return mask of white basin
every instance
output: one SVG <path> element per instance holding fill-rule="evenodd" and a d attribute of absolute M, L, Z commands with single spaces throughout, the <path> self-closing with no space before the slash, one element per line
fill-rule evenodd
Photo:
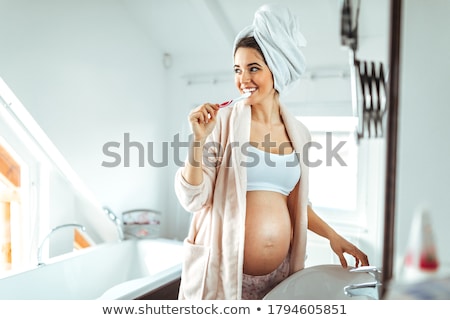
<path fill-rule="evenodd" d="M 115 299 L 135 299 L 170 282 L 175 280 L 181 276 L 182 250 L 182 242 L 159 238 L 161 239 L 131 240 L 114 243 L 107 243 L 44 261 L 45 265 L 22 272 L 0 278 L 0 299 L 31 300 L 47 299 L 52 300 L 62 299 L 66 300 Z"/>
<path fill-rule="evenodd" d="M 268 293 L 263 300 L 345 300 L 349 299 L 354 300 L 369 299 L 368 297 L 362 296 L 356 296 L 350 297 L 345 294 L 344 287 L 348 285 L 375 281 L 373 276 L 365 272 L 349 272 L 351 268 L 345 269 L 340 265 L 319 265 L 306 268 L 293 274 L 282 282 Z"/>

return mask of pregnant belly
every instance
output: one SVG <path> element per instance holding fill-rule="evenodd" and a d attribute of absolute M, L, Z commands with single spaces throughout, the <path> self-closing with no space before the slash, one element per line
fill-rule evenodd
<path fill-rule="evenodd" d="M 270 273 L 278 267 L 286 257 L 289 249 L 291 237 L 291 223 L 289 213 L 287 207 L 287 197 L 279 193 L 266 191 L 252 191 L 247 193 L 247 204 L 245 237 L 244 256 L 244 273 L 250 275 L 262 275 Z"/>

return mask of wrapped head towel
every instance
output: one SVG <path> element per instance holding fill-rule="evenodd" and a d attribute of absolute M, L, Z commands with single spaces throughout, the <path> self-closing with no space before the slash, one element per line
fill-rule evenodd
<path fill-rule="evenodd" d="M 267 64 L 273 75 L 274 81 L 274 87 L 280 94 L 284 92 L 297 82 L 304 71 L 306 67 L 306 62 L 300 48 L 306 46 L 306 41 L 299 29 L 297 17 L 292 14 L 287 8 L 277 4 L 267 4 L 260 7 L 256 12 L 254 16 L 253 24 L 244 28 L 236 37 L 234 42 L 233 55 L 240 40 L 247 37 L 253 36 L 263 52 Z"/>

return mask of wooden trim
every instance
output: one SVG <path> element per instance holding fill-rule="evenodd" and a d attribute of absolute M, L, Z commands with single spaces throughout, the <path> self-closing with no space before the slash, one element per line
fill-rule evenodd
<path fill-rule="evenodd" d="M 74 231 L 74 246 L 78 249 L 86 248 L 91 246 L 91 244 L 90 243 L 82 233 L 76 229 Z"/>
<path fill-rule="evenodd" d="M 2 175 L 11 183 L 16 187 L 20 187 L 20 182 L 21 178 L 20 171 L 20 165 L 16 162 L 5 148 L 0 144 L 0 174 Z"/>
<path fill-rule="evenodd" d="M 0 239 L 0 269 L 4 269 L 9 270 L 12 262 L 11 247 L 11 233 L 10 229 L 11 227 L 10 223 L 11 219 L 10 204 L 9 202 L 0 202 L 0 228 L 2 228 L 2 232 L 0 232 L 2 236 Z"/>

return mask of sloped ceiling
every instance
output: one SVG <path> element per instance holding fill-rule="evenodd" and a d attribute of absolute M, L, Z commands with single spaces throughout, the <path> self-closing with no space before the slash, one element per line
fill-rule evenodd
<path fill-rule="evenodd" d="M 221 56 L 224 52 L 230 56 L 234 37 L 243 27 L 252 23 L 254 13 L 258 7 L 267 2 L 263 0 L 158 0 L 135 0 L 122 2 L 126 10 L 155 43 L 165 51 L 175 56 L 180 55 L 196 56 L 211 55 Z M 310 66 L 334 66 L 348 63 L 348 54 L 340 45 L 340 0 L 281 0 L 277 2 L 287 5 L 299 17 L 301 29 L 308 42 L 308 46 L 304 50 Z"/>

